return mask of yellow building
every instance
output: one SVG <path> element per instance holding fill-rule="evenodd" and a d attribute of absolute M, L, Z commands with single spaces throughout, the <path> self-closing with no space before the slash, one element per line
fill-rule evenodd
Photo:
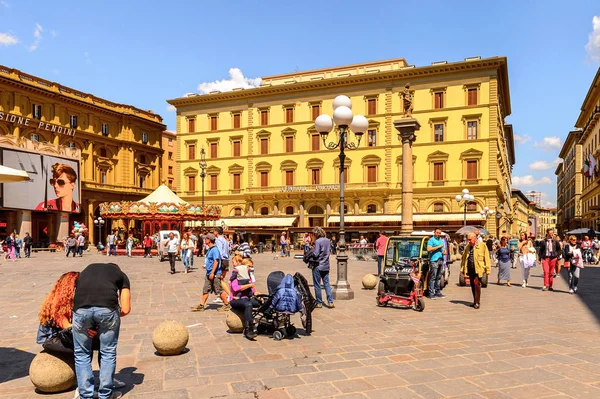
<path fill-rule="evenodd" d="M 398 59 L 264 77 L 259 88 L 187 96 L 167 101 L 177 108 L 177 157 L 178 191 L 186 201 L 199 201 L 201 197 L 198 160 L 201 147 L 207 152 L 206 202 L 222 205 L 227 226 L 265 233 L 265 237 L 281 228 L 302 232 L 315 225 L 336 226 L 339 219 L 339 152 L 325 149 L 313 122 L 320 113 L 332 114 L 332 101 L 339 93 L 351 97 L 354 114 L 363 114 L 369 119 L 369 127 L 358 149 L 347 152 L 346 222 L 348 231 L 399 230 L 401 207 L 401 143 L 392 123 L 403 116 L 402 92 L 407 82 L 414 96 L 414 116 L 421 126 L 413 147 L 414 179 L 414 223 L 416 229 L 438 226 L 453 232 L 463 224 L 463 210 L 454 199 L 466 187 L 475 197 L 475 203 L 468 205 L 468 224 L 487 224 L 488 229 L 496 230 L 496 218 L 483 220 L 478 212 L 486 206 L 495 210 L 500 203 L 511 208 L 511 171 L 514 160 L 512 129 L 503 123 L 511 111 L 506 57 L 485 58 L 475 57 L 456 63 L 439 62 L 423 67 L 408 65 L 404 59 Z"/>
<path fill-rule="evenodd" d="M 171 190 L 176 191 L 177 187 L 176 182 L 176 176 L 175 172 L 176 168 L 176 150 L 177 152 L 176 141 L 177 137 L 174 132 L 164 131 L 162 134 L 162 147 L 164 151 L 162 159 L 162 176 L 163 181 Z"/>
<path fill-rule="evenodd" d="M 66 146 L 80 151 L 80 162 L 76 163 L 77 180 L 75 192 L 79 201 L 71 213 L 54 210 L 38 211 L 34 209 L 15 206 L 9 209 L 4 205 L 2 211 L 11 221 L 9 228 L 33 233 L 35 243 L 46 230 L 50 241 L 60 240 L 74 221 L 84 222 L 90 229 L 92 243 L 96 241 L 93 219 L 99 215 L 99 203 L 109 201 L 138 200 L 149 194 L 158 186 L 161 179 L 161 133 L 166 129 L 159 115 L 127 105 L 118 104 L 8 67 L 0 66 L 0 112 L 4 116 L 0 121 L 0 136 L 18 146 L 30 140 L 35 146 L 58 156 Z M 48 232 L 49 222 L 58 217 L 60 227 Z M 103 235 L 111 227 L 110 223 L 104 227 Z M 41 174 L 51 179 L 52 174 Z"/>
<path fill-rule="evenodd" d="M 519 237 L 521 232 L 524 232 L 529 235 L 530 233 L 529 220 L 533 205 L 534 205 L 527 196 L 517 189 L 512 189 L 513 210 L 512 221 L 510 231 L 510 236 L 515 235 Z"/>
<path fill-rule="evenodd" d="M 582 105 L 580 114 L 575 125 L 579 129 L 581 129 L 581 137 L 579 141 L 582 148 L 582 157 L 583 163 L 592 161 L 597 162 L 600 157 L 600 67 L 590 87 Z M 583 174 L 582 179 L 583 183 L 581 197 L 581 210 L 582 219 L 581 226 L 586 228 L 598 230 L 600 227 L 600 183 L 600 174 L 596 168 L 589 177 Z"/>
<path fill-rule="evenodd" d="M 581 199 L 583 178 L 582 174 L 583 164 L 583 158 L 581 141 L 582 131 L 571 131 L 568 135 L 558 156 L 564 161 L 557 166 L 555 173 L 557 176 L 557 228 L 561 234 L 568 231 L 581 227 Z"/>
<path fill-rule="evenodd" d="M 531 228 L 530 233 L 534 234 L 537 237 L 545 237 L 547 229 L 553 229 L 555 234 L 557 233 L 557 208 L 546 208 L 534 203 L 532 207 L 530 212 L 530 216 Z"/>

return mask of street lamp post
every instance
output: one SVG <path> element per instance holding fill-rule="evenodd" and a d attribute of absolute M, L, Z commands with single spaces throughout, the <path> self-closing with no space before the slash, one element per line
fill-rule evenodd
<path fill-rule="evenodd" d="M 335 299 L 345 300 L 354 299 L 354 293 L 347 280 L 347 262 L 344 221 L 345 157 L 345 150 L 353 150 L 358 148 L 363 134 L 368 128 L 368 121 L 363 115 L 353 115 L 351 99 L 346 96 L 340 95 L 333 100 L 333 118 L 325 114 L 318 116 L 315 121 L 315 128 L 321 136 L 325 148 L 331 150 L 340 149 L 339 160 L 340 160 L 339 173 L 340 197 L 340 222 L 338 248 L 336 257 L 337 269 L 337 278 L 333 293 Z M 327 138 L 333 127 L 335 122 L 339 130 L 336 141 L 327 143 Z M 357 144 L 348 141 L 348 134 L 351 129 L 357 139 Z"/>
<path fill-rule="evenodd" d="M 202 148 L 200 152 L 200 157 L 199 166 L 201 171 L 200 173 L 201 183 L 201 187 L 202 193 L 201 193 L 203 212 L 204 210 L 205 201 L 204 199 L 205 191 L 204 187 L 204 183 L 206 175 L 207 162 L 206 161 L 206 154 L 204 148 Z M 205 224 L 205 220 L 201 220 L 201 226 L 202 230 L 204 230 Z"/>
<path fill-rule="evenodd" d="M 469 194 L 469 190 L 465 188 L 465 189 L 462 190 L 462 195 L 456 195 L 456 197 L 455 198 L 460 207 L 461 200 L 463 202 L 464 210 L 464 215 L 463 226 L 466 226 L 466 221 L 467 207 L 469 202 L 473 202 L 475 198 L 472 194 Z"/>
<path fill-rule="evenodd" d="M 100 217 L 99 217 L 95 219 L 94 220 L 94 225 L 96 225 L 98 229 L 98 236 L 97 245 L 101 245 L 102 243 L 102 227 L 105 223 L 105 220 Z"/>

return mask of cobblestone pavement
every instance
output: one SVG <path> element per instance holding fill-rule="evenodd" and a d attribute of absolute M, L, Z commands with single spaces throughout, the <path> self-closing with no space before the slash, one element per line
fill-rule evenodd
<path fill-rule="evenodd" d="M 349 262 L 349 278 L 357 298 L 351 301 L 337 301 L 335 309 L 317 309 L 314 314 L 314 334 L 306 337 L 301 329 L 297 338 L 278 342 L 267 336 L 259 336 L 256 342 L 249 342 L 240 334 L 228 334 L 224 314 L 216 312 L 216 304 L 204 313 L 189 312 L 190 306 L 199 303 L 204 269 L 188 274 L 168 275 L 169 264 L 150 259 L 118 257 L 118 262 L 132 281 L 132 313 L 122 321 L 118 353 L 117 376 L 128 384 L 124 391 L 126 398 L 282 398 L 429 398 L 450 397 L 473 398 L 552 398 L 557 397 L 600 398 L 600 302 L 597 288 L 600 283 L 600 267 L 583 269 L 579 295 L 568 295 L 565 274 L 555 284 L 556 292 L 541 292 L 541 267 L 534 269 L 528 288 L 491 285 L 483 290 L 481 310 L 470 309 L 470 288 L 456 286 L 458 265 L 452 267 L 451 283 L 445 291 L 448 299 L 428 301 L 424 312 L 375 306 L 375 292 L 362 290 L 361 281 L 365 274 L 376 270 L 375 263 Z M 65 259 L 62 254 L 39 254 L 29 259 L 0 263 L 0 398 L 73 398 L 73 391 L 52 395 L 41 395 L 35 392 L 28 378 L 28 368 L 32 358 L 41 349 L 35 342 L 39 306 L 55 280 L 65 271 L 82 269 L 90 262 L 107 260 L 99 255 L 87 253 L 83 258 Z M 187 353 L 174 357 L 158 357 L 150 341 L 153 329 L 165 319 L 175 319 L 189 326 L 190 336 Z M 308 272 L 301 260 L 275 259 L 269 254 L 256 255 L 258 288 L 264 292 L 268 273 L 275 270 Z M 512 269 L 513 281 L 519 281 L 519 269 Z"/>

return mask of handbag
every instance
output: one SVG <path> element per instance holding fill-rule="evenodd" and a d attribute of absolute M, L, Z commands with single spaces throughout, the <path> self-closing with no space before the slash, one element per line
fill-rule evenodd
<path fill-rule="evenodd" d="M 531 268 L 536 266 L 536 255 L 530 252 L 524 255 L 524 266 L 527 268 Z"/>
<path fill-rule="evenodd" d="M 314 260 L 314 250 L 310 249 L 304 253 L 303 260 L 306 265 L 307 263 L 307 267 L 312 270 L 313 269 L 318 266 L 318 262 Z"/>
<path fill-rule="evenodd" d="M 42 345 L 45 350 L 52 353 L 73 354 L 74 352 L 74 344 L 73 340 L 72 327 L 61 330 L 50 338 L 45 341 Z"/>

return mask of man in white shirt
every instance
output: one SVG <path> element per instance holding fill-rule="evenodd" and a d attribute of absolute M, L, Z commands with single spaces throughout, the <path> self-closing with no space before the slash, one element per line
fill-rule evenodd
<path fill-rule="evenodd" d="M 193 230 L 189 230 L 189 238 L 193 245 L 190 250 L 192 251 L 190 259 L 190 268 L 193 268 L 194 259 L 193 252 L 196 247 L 198 238 L 197 237 L 194 233 Z"/>
<path fill-rule="evenodd" d="M 178 255 L 180 241 L 175 236 L 173 232 L 171 232 L 168 239 L 164 241 L 164 245 L 167 249 L 168 256 L 170 264 L 171 270 L 171 274 L 175 274 L 175 264 L 177 253 Z"/>

